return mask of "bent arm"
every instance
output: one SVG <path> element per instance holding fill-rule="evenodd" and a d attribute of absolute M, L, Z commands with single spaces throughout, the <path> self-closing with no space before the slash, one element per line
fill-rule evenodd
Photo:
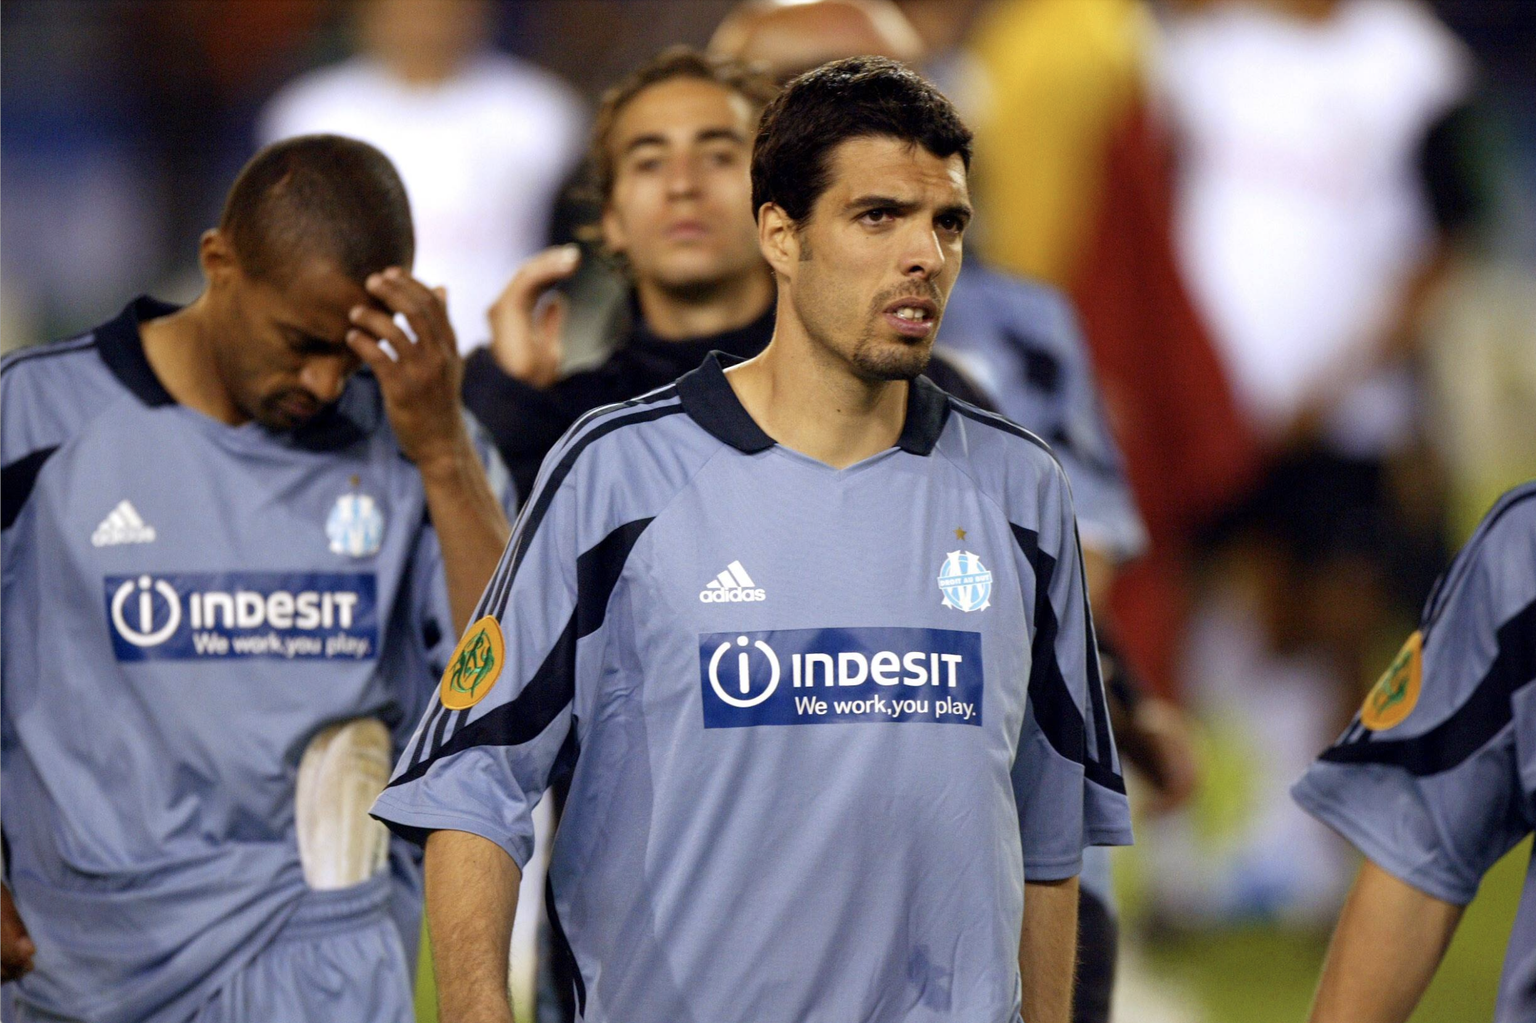
<path fill-rule="evenodd" d="M 1314 1023 L 1403 1023 L 1413 1011 L 1443 957 L 1464 909 L 1424 893 L 1367 860 L 1363 865 L 1343 909 L 1328 952 L 1310 1020 Z"/>
<path fill-rule="evenodd" d="M 1023 992 L 1022 1016 L 1031 1023 L 1069 1023 L 1075 981 L 1079 887 L 1076 876 L 1064 880 L 1044 882 L 1026 882 L 1019 956 Z"/>
<path fill-rule="evenodd" d="M 466 435 L 456 449 L 420 466 L 429 514 L 438 534 L 456 635 L 467 630 L 475 607 L 490 580 L 508 540 L 510 530 L 504 510 L 497 499 L 471 442 Z"/>
<path fill-rule="evenodd" d="M 436 831 L 429 836 L 425 849 L 425 895 L 427 919 L 438 992 L 439 1014 L 443 1023 L 514 1023 L 508 989 L 508 956 L 521 874 L 514 860 L 496 844 L 477 835 L 458 831 Z"/>

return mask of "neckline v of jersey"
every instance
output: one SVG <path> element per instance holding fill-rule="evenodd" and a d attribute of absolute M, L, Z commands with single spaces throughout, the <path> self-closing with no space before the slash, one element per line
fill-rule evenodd
<path fill-rule="evenodd" d="M 724 375 L 724 368 L 744 360 L 719 351 L 713 351 L 698 368 L 679 378 L 676 385 L 684 410 L 700 427 L 722 442 L 744 453 L 753 454 L 775 447 L 775 441 L 759 426 L 742 405 Z M 942 432 L 950 411 L 948 395 L 922 375 L 911 382 L 904 425 L 896 446 L 910 454 L 925 456 L 931 454 Z"/>

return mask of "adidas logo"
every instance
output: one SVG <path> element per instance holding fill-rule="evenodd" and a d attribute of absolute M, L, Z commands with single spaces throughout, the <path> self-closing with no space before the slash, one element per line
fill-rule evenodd
<path fill-rule="evenodd" d="M 715 579 L 711 580 L 699 594 L 700 601 L 706 603 L 749 602 L 766 600 L 766 591 L 756 586 L 739 561 L 732 561 Z"/>
<path fill-rule="evenodd" d="M 97 527 L 91 537 L 91 543 L 96 547 L 134 543 L 149 543 L 156 539 L 156 530 L 144 522 L 136 510 L 128 500 L 122 500 Z"/>

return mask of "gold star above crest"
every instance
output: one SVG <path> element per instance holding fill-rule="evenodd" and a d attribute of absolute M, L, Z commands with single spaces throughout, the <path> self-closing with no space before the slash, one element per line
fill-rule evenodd
<path fill-rule="evenodd" d="M 954 532 L 958 540 L 963 541 L 965 540 L 967 531 L 962 528 L 956 528 Z"/>
<path fill-rule="evenodd" d="M 349 478 L 349 484 L 351 488 L 355 489 L 360 486 L 360 476 L 356 474 L 352 474 Z"/>

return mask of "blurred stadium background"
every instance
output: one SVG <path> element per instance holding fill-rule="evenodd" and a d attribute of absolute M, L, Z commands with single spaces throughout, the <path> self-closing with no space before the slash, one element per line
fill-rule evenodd
<path fill-rule="evenodd" d="M 1134 481 L 1150 520 L 1174 537 L 1120 601 L 1142 667 L 1157 690 L 1184 702 L 1198 722 L 1207 782 L 1188 810 L 1141 825 L 1141 846 L 1118 859 L 1127 934 L 1117 1020 L 1136 1023 L 1303 1019 L 1337 903 L 1354 868 L 1350 853 L 1302 819 L 1283 789 L 1333 735 L 1406 631 L 1431 579 L 1497 493 L 1536 472 L 1536 5 L 1526 0 L 1184 0 L 909 0 L 899 5 L 924 43 L 923 65 L 957 95 L 978 128 L 979 249 L 999 264 L 1054 281 L 1079 299 L 1113 419 L 1138 476 L 1136 415 L 1159 416 L 1158 398 L 1125 389 L 1133 358 L 1171 362 L 1191 339 L 1154 330 L 1169 306 L 1157 283 L 1192 297 L 1199 342 L 1217 355 L 1244 447 L 1213 445 L 1227 473 L 1197 500 L 1148 468 Z M 180 301 L 197 294 L 196 239 L 215 220 L 232 175 L 266 137 L 335 123 L 394 133 L 433 268 L 450 287 L 461 344 L 483 340 L 485 306 L 521 257 L 570 235 L 582 207 L 556 199 L 577 168 L 591 111 L 605 86 L 670 43 L 707 44 L 730 0 L 7 0 L 0 12 L 0 343 L 6 351 L 89 328 L 141 291 Z M 1488 1019 L 1529 842 L 1491 873 L 1415 1021 Z M 1266 338 L 1254 289 L 1291 304 L 1278 333 L 1353 334 L 1366 370 L 1296 366 L 1250 349 Z M 446 108 L 501 143 L 440 142 L 453 159 L 412 169 L 410 130 Z M 1174 258 L 1167 266 L 1126 253 L 1126 237 L 1162 232 Z M 1377 466 L 1364 497 L 1339 499 L 1357 477 L 1330 475 L 1340 464 Z M 1245 61 L 1285 72 L 1256 92 L 1233 67 Z M 1328 309 L 1378 304 L 1369 323 L 1329 324 Z M 1328 200 L 1402 222 L 1390 231 L 1367 216 L 1330 220 Z M 424 957 L 420 1018 L 435 1019 Z M 1182 398 L 1200 405 L 1210 397 L 1186 380 Z M 1253 144 L 1272 128 L 1274 152 Z M 480 60 L 483 82 L 460 75 Z"/>

